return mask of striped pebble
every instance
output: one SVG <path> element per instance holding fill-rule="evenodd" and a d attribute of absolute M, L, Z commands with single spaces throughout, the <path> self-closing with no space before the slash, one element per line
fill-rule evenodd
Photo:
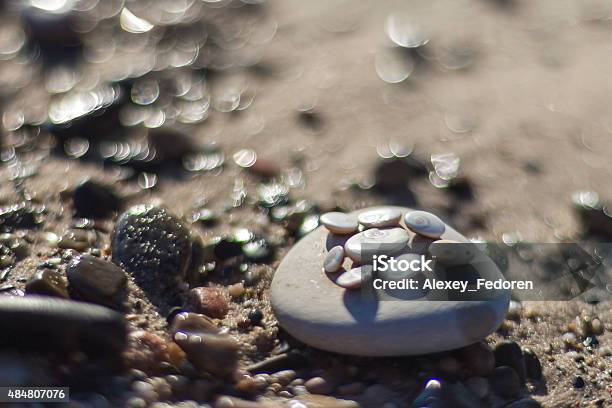
<path fill-rule="evenodd" d="M 343 246 L 338 245 L 330 249 L 330 250 L 326 256 L 323 264 L 323 268 L 325 272 L 330 273 L 338 272 L 341 268 L 344 260 L 344 250 Z"/>
<path fill-rule="evenodd" d="M 452 240 L 437 240 L 430 244 L 428 250 L 430 255 L 434 257 L 440 263 L 448 265 L 464 265 L 469 263 L 475 256 L 476 247 L 471 243 L 465 243 Z"/>
<path fill-rule="evenodd" d="M 394 208 L 382 208 L 362 212 L 358 216 L 358 222 L 366 228 L 376 228 L 393 226 L 397 226 L 402 216 L 402 212 L 398 209 Z"/>
<path fill-rule="evenodd" d="M 407 231 L 402 228 L 394 228 L 382 229 L 373 228 L 364 231 L 349 238 L 344 246 L 346 255 L 356 262 L 361 262 L 362 258 L 362 249 L 373 255 L 394 255 L 406 249 L 410 237 Z"/>
<path fill-rule="evenodd" d="M 329 212 L 324 214 L 320 218 L 320 222 L 331 232 L 335 234 L 350 234 L 356 232 L 358 229 L 358 223 L 357 218 L 353 215 L 343 213 L 339 212 Z"/>
<path fill-rule="evenodd" d="M 347 289 L 356 289 L 361 287 L 362 281 L 362 269 L 364 266 L 353 268 L 346 272 L 340 275 L 335 282 L 340 286 Z"/>
<path fill-rule="evenodd" d="M 407 228 L 416 233 L 431 238 L 438 238 L 445 232 L 445 225 L 443 221 L 433 214 L 423 211 L 414 211 L 406 213 L 404 220 Z"/>

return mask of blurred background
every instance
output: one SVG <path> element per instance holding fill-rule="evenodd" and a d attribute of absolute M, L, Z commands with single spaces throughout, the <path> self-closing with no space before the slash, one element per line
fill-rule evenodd
<path fill-rule="evenodd" d="M 194 204 L 193 190 L 222 206 L 248 192 L 250 182 L 235 179 L 241 167 L 264 173 L 282 173 L 293 195 L 353 208 L 377 202 L 391 202 L 432 208 L 451 217 L 461 230 L 488 238 L 556 240 L 577 234 L 578 228 L 572 209 L 572 193 L 579 192 L 591 204 L 612 198 L 606 183 L 612 175 L 608 159 L 612 122 L 608 100 L 612 86 L 606 69 L 612 61 L 610 42 L 612 6 L 604 0 L 570 1 L 471 0 L 411 1 L 244 1 L 165 0 L 153 1 L 93 0 L 3 1 L 0 28 L 0 79 L 3 179 L 20 180 L 40 199 L 61 191 L 85 173 L 95 173 L 111 182 L 131 180 L 184 212 Z M 3 183 L 3 198 L 15 194 L 10 184 Z"/>

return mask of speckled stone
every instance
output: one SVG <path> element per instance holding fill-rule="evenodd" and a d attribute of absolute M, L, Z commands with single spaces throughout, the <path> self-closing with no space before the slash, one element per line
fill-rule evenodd
<path fill-rule="evenodd" d="M 321 215 L 319 222 L 323 225 L 331 232 L 337 234 L 350 234 L 357 231 L 358 227 L 358 222 L 356 216 L 338 212 L 329 212 Z"/>
<path fill-rule="evenodd" d="M 112 253 L 112 261 L 133 275 L 137 283 L 147 291 L 159 293 L 183 279 L 190 263 L 192 251 L 192 243 L 189 232 L 182 222 L 164 208 L 150 205 L 135 205 L 120 216 L 115 226 L 111 241 Z"/>
<path fill-rule="evenodd" d="M 509 292 L 499 291 L 490 300 L 474 301 L 380 301 L 362 296 L 361 291 L 349 291 L 339 286 L 327 275 L 322 273 L 321 266 L 328 249 L 338 244 L 336 239 L 329 236 L 327 229 L 320 227 L 300 240 L 285 257 L 275 273 L 271 287 L 271 303 L 280 326 L 296 338 L 314 347 L 338 353 L 368 356 L 417 355 L 459 348 L 477 342 L 495 330 L 503 320 L 509 304 Z M 465 242 L 469 241 L 447 225 L 442 238 Z M 492 274 L 502 276 L 491 260 Z M 337 338 L 343 340 L 331 342 L 329 338 Z"/>

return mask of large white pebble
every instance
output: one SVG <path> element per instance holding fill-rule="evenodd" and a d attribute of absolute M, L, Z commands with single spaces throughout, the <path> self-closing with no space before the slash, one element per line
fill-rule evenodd
<path fill-rule="evenodd" d="M 380 229 L 374 228 L 363 231 L 349 238 L 345 244 L 345 249 L 346 255 L 357 262 L 361 262 L 363 251 L 367 251 L 369 255 L 394 255 L 406 249 L 410 237 L 407 231 L 402 228 L 396 228 Z"/>
<path fill-rule="evenodd" d="M 343 246 L 339 245 L 330 249 L 324 260 L 323 267 L 324 271 L 328 273 L 333 273 L 338 271 L 342 266 L 344 259 L 344 250 Z"/>
<path fill-rule="evenodd" d="M 366 228 L 376 228 L 394 226 L 398 225 L 402 215 L 402 213 L 398 208 L 386 207 L 379 209 L 364 211 L 358 215 L 358 222 Z"/>
<path fill-rule="evenodd" d="M 329 231 L 335 234 L 350 234 L 356 232 L 358 229 L 358 223 L 356 215 L 347 214 L 339 212 L 329 212 L 321 215 L 320 220 L 321 224 L 325 226 Z"/>
<path fill-rule="evenodd" d="M 438 238 L 445 232 L 445 224 L 440 218 L 428 212 L 422 211 L 410 211 L 404 217 L 404 221 L 408 229 L 421 235 L 431 238 Z"/>
<path fill-rule="evenodd" d="M 437 240 L 430 244 L 428 250 L 430 255 L 434 257 L 437 262 L 448 265 L 464 265 L 469 263 L 474 257 L 476 253 L 476 247 L 471 243 L 460 242 L 452 240 Z"/>

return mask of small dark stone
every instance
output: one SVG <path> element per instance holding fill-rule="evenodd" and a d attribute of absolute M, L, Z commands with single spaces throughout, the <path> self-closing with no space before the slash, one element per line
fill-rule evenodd
<path fill-rule="evenodd" d="M 480 399 L 467 387 L 460 383 L 440 382 L 436 380 L 430 380 L 425 387 L 413 402 L 411 406 L 414 408 L 420 408 L 424 407 L 433 408 L 444 408 L 448 407 L 459 408 L 471 408 L 480 406 Z"/>
<path fill-rule="evenodd" d="M 540 362 L 536 354 L 532 350 L 528 349 L 524 349 L 523 351 L 524 361 L 525 359 L 526 374 L 527 378 L 535 380 L 541 379 L 542 375 L 542 367 Z"/>
<path fill-rule="evenodd" d="M 31 279 L 26 283 L 25 290 L 27 294 L 33 294 L 50 296 L 62 298 L 68 298 L 67 286 L 66 282 L 59 272 L 49 269 L 43 269 L 37 271 Z"/>
<path fill-rule="evenodd" d="M 264 315 L 263 317 L 263 312 L 259 309 L 254 309 L 250 311 L 248 315 L 248 319 L 250 320 L 253 325 L 258 325 L 262 322 Z"/>
<path fill-rule="evenodd" d="M 112 263 L 90 255 L 83 255 L 73 260 L 67 269 L 67 275 L 69 283 L 69 288 L 72 294 L 78 299 L 111 307 L 116 307 L 120 306 L 125 294 L 127 279 L 125 272 L 120 268 Z"/>
<path fill-rule="evenodd" d="M 29 202 L 22 202 L 22 203 L 6 206 L 0 208 L 0 232 L 11 232 L 18 229 L 32 229 L 38 226 L 42 221 L 42 217 L 43 207 L 36 206 Z"/>
<path fill-rule="evenodd" d="M 581 376 L 576 376 L 573 381 L 573 384 L 574 388 L 579 389 L 580 389 L 584 388 L 586 384 L 584 380 Z"/>
<path fill-rule="evenodd" d="M 240 255 L 242 254 L 242 244 L 230 238 L 220 238 L 214 247 L 214 253 L 216 257 L 222 260 L 226 260 Z"/>
<path fill-rule="evenodd" d="M 24 350 L 35 350 L 61 352 L 83 351 L 95 357 L 106 356 L 119 356 L 126 343 L 126 328 L 122 315 L 106 308 L 95 305 L 43 296 L 0 296 L 0 347 Z"/>
<path fill-rule="evenodd" d="M 472 344 L 460 350 L 460 358 L 461 362 L 471 376 L 477 376 L 481 377 L 488 376 L 493 371 L 495 364 L 495 359 L 493 351 L 487 343 L 482 341 Z"/>
<path fill-rule="evenodd" d="M 518 398 L 521 391 L 521 385 L 519 377 L 514 369 L 508 366 L 501 366 L 495 368 L 490 380 L 492 388 L 496 394 L 504 398 Z"/>
<path fill-rule="evenodd" d="M 387 159 L 380 162 L 375 170 L 375 185 L 378 190 L 385 191 L 400 188 L 405 188 L 411 177 L 421 177 L 428 174 L 426 165 L 414 157 L 408 156 L 409 157 Z"/>
<path fill-rule="evenodd" d="M 136 281 L 145 291 L 162 295 L 167 298 L 167 288 L 176 288 L 177 283 L 184 278 L 191 261 L 192 251 L 192 241 L 188 230 L 183 223 L 165 209 L 161 207 L 146 205 L 138 205 L 131 208 L 121 215 L 115 226 L 111 241 L 112 253 L 112 261 L 133 275 Z"/>
<path fill-rule="evenodd" d="M 518 376 L 521 384 L 524 384 L 526 379 L 526 373 L 525 360 L 520 346 L 515 341 L 505 341 L 496 345 L 494 352 L 495 358 L 495 364 L 497 367 L 502 366 L 508 366 L 513 368 Z"/>
<path fill-rule="evenodd" d="M 178 314 L 187 312 L 182 308 L 177 306 L 171 308 L 167 315 L 166 320 L 170 325 L 174 319 Z"/>
<path fill-rule="evenodd" d="M 97 218 L 101 218 L 109 215 L 118 210 L 120 205 L 120 200 L 110 187 L 91 180 L 87 180 L 78 185 L 73 192 L 73 199 L 74 207 L 78 216 Z"/>

